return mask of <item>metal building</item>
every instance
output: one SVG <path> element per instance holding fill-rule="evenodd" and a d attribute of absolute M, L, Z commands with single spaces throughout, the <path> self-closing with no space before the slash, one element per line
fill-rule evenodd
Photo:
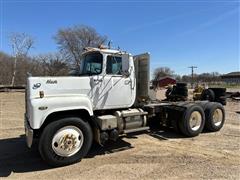
<path fill-rule="evenodd" d="M 240 71 L 236 72 L 232 72 L 227 74 L 222 75 L 221 77 L 224 82 L 229 83 L 236 84 L 240 84 Z"/>

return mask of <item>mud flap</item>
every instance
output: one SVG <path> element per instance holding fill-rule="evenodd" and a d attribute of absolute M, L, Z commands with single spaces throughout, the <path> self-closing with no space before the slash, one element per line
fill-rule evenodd
<path fill-rule="evenodd" d="M 26 114 L 25 116 L 24 124 L 25 128 L 25 133 L 26 141 L 28 148 L 31 148 L 33 140 L 33 131 L 29 125 L 27 119 Z"/>

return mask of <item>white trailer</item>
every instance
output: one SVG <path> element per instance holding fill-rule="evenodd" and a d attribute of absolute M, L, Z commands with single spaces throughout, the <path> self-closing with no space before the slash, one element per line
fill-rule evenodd
<path fill-rule="evenodd" d="M 171 126 L 181 133 L 189 137 L 197 136 L 205 128 L 209 131 L 217 131 L 221 129 L 225 120 L 225 114 L 223 106 L 218 103 L 204 101 L 170 102 L 152 101 L 149 97 L 149 65 L 150 57 L 148 53 L 135 56 L 123 51 L 103 48 L 87 48 L 83 55 L 80 73 L 76 76 L 58 77 L 27 77 L 26 100 L 25 128 L 27 144 L 30 149 L 34 138 L 39 139 L 38 143 L 39 151 L 43 159 L 52 166 L 62 166 L 74 163 L 80 161 L 88 152 L 91 147 L 93 140 L 102 145 L 109 140 L 116 141 L 119 136 L 129 133 L 148 130 L 152 125 L 161 124 Z"/>

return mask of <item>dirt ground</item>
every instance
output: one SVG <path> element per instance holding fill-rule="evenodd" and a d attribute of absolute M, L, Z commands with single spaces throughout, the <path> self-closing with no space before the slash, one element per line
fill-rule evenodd
<path fill-rule="evenodd" d="M 192 138 L 185 138 L 177 134 L 170 130 L 160 130 L 157 132 L 147 132 L 144 134 L 137 134 L 129 136 L 125 136 L 115 143 L 106 145 L 104 148 L 94 144 L 87 157 L 77 164 L 59 168 L 52 168 L 47 165 L 41 159 L 36 146 L 32 149 L 28 149 L 25 144 L 23 123 L 24 105 L 24 93 L 18 92 L 13 93 L 0 93 L 0 179 L 4 178 L 15 179 L 113 179 L 194 179 L 240 179 L 240 102 L 229 102 L 226 108 L 226 123 L 221 131 L 214 133 L 202 133 L 200 136 Z"/>

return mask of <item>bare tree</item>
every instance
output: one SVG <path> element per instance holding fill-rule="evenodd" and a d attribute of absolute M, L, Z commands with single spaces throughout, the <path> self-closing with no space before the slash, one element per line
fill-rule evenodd
<path fill-rule="evenodd" d="M 80 68 L 81 60 L 81 55 L 85 47 L 96 47 L 106 42 L 107 38 L 106 36 L 103 36 L 96 32 L 97 31 L 93 28 L 88 26 L 81 25 L 79 26 L 75 26 L 71 28 L 60 29 L 54 38 L 59 46 L 60 52 L 65 55 L 65 58 L 69 60 L 76 70 Z"/>
<path fill-rule="evenodd" d="M 217 72 L 210 72 L 212 73 L 208 73 L 194 74 L 194 75 L 196 83 L 211 83 L 220 82 L 221 80 L 221 74 Z M 191 79 L 192 79 L 191 75 L 183 75 L 182 77 L 182 81 L 184 82 L 188 82 L 188 83 L 192 81 Z"/>
<path fill-rule="evenodd" d="M 159 67 L 155 69 L 153 75 L 154 81 L 157 81 L 161 78 L 167 76 L 174 76 L 174 71 L 172 70 L 168 67 Z"/>
<path fill-rule="evenodd" d="M 0 52 L 0 85 L 9 85 L 11 81 L 12 72 L 13 62 L 13 58 L 7 54 L 3 52 Z"/>
<path fill-rule="evenodd" d="M 61 54 L 57 53 L 48 53 L 50 54 L 46 54 L 40 55 L 34 59 L 39 63 L 41 68 L 37 71 L 38 75 L 49 76 L 61 76 L 68 75 L 69 69 L 67 62 L 64 59 Z M 35 72 L 36 74 L 36 69 Z"/>
<path fill-rule="evenodd" d="M 13 69 L 13 73 L 11 82 L 11 86 L 14 86 L 15 82 L 15 78 L 17 69 L 17 61 L 22 58 L 26 58 L 30 49 L 33 48 L 34 41 L 32 37 L 24 33 L 12 33 L 10 36 L 10 41 L 12 48 L 14 60 Z"/>

